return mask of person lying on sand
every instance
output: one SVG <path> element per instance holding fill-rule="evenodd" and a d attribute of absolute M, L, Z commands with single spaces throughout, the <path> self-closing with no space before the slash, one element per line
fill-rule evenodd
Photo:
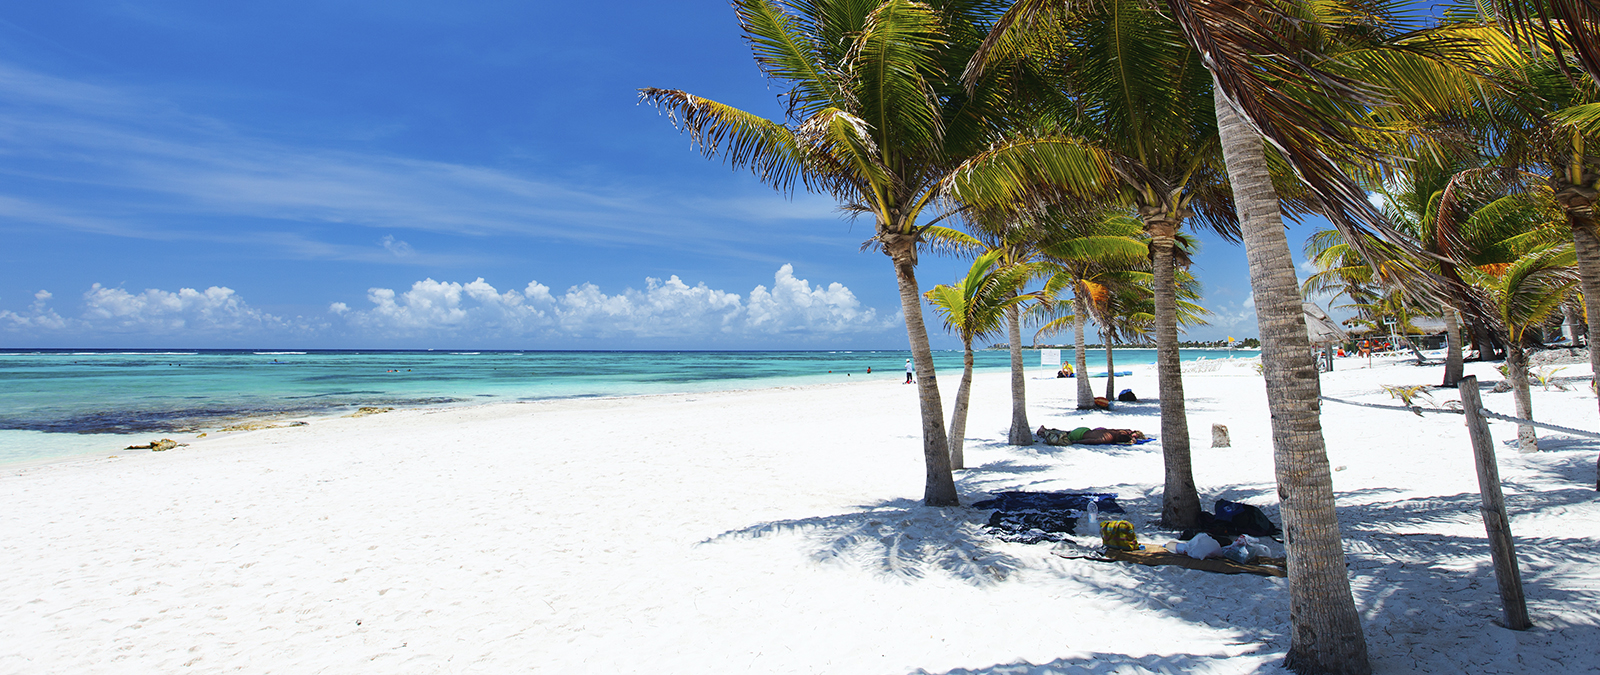
<path fill-rule="evenodd" d="M 1075 444 L 1130 444 L 1147 437 L 1141 432 L 1136 430 L 1080 427 L 1069 431 L 1048 428 L 1042 426 L 1035 432 L 1035 436 L 1047 444 L 1059 446 Z"/>

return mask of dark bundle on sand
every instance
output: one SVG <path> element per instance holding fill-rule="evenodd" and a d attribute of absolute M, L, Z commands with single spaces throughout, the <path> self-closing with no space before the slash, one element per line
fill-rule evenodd
<path fill-rule="evenodd" d="M 1116 503 L 1114 493 L 1002 492 L 993 499 L 977 502 L 972 507 L 996 509 L 987 523 L 987 530 L 1002 540 L 1023 543 L 1055 542 L 1064 540 L 1066 534 L 1074 534 L 1078 514 L 1086 511 L 1091 500 L 1102 513 L 1124 513 L 1123 509 Z"/>
<path fill-rule="evenodd" d="M 1187 541 L 1196 534 L 1204 532 L 1221 542 L 1226 542 L 1241 534 L 1259 537 L 1267 537 L 1276 538 L 1282 530 L 1263 512 L 1257 507 L 1224 499 L 1218 499 L 1215 505 L 1215 514 L 1201 511 L 1198 527 L 1186 530 L 1181 534 L 1180 539 Z"/>

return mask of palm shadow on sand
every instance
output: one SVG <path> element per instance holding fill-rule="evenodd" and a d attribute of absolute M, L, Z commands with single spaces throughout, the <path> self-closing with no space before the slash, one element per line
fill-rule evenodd
<path fill-rule="evenodd" d="M 1375 665 L 1385 668 L 1453 669 L 1483 650 L 1462 650 L 1462 645 L 1505 644 L 1504 656 L 1535 670 L 1571 672 L 1600 670 L 1600 656 L 1587 646 L 1600 643 L 1600 623 L 1592 619 L 1592 608 L 1600 604 L 1600 589 L 1588 584 L 1582 571 L 1593 564 L 1593 542 L 1585 537 L 1516 537 L 1518 557 L 1534 629 L 1516 634 L 1497 626 L 1501 606 L 1484 535 L 1474 528 L 1458 535 L 1463 518 L 1480 528 L 1477 493 L 1421 498 L 1399 498 L 1397 489 L 1339 492 L 1339 509 L 1352 584 Z M 1289 645 L 1287 584 L 1281 579 L 1250 577 L 1248 582 L 1222 582 L 1201 571 L 1052 558 L 1043 544 L 1037 556 L 1016 556 L 983 529 L 990 511 L 967 508 L 930 509 L 908 498 L 863 505 L 848 513 L 759 523 L 705 539 L 702 545 L 796 534 L 806 538 L 813 562 L 840 564 L 907 581 L 941 573 L 982 588 L 1008 583 L 1014 572 L 1055 575 L 1065 583 L 1080 583 L 1084 598 L 1227 630 L 1215 653 L 1151 655 L 1087 653 L 1042 663 L 1017 662 L 948 670 L 945 675 L 1001 675 L 1043 672 L 1186 672 L 1226 667 L 1220 652 L 1266 659 L 1250 673 L 1286 673 L 1278 664 Z M 1129 518 L 1148 525 L 1159 519 L 1160 488 L 1127 493 L 1128 486 L 1062 486 L 1060 479 L 1042 480 L 1055 467 L 1050 455 L 1076 448 L 1035 445 L 1040 455 L 989 462 L 957 473 L 964 504 L 1007 490 L 1118 491 Z M 1554 479 L 1572 488 L 1538 490 L 1508 481 L 1507 503 L 1514 522 L 1521 515 L 1561 516 L 1567 508 L 1593 502 L 1591 453 L 1584 451 L 1550 465 L 1532 483 Z M 1272 484 L 1213 485 L 1202 498 L 1206 506 L 1217 497 L 1258 504 L 1274 521 L 1282 523 Z M 1153 527 L 1141 527 L 1141 540 L 1161 542 L 1169 534 Z M 1098 583 L 1087 565 L 1132 583 Z M 1070 631 L 1071 617 L 1063 617 L 1063 631 Z"/>
<path fill-rule="evenodd" d="M 734 540 L 793 534 L 805 537 L 810 545 L 810 559 L 818 563 L 840 563 L 906 579 L 924 578 L 931 570 L 940 570 L 954 578 L 979 586 L 999 583 L 1020 567 L 1020 560 L 996 549 L 996 541 L 982 530 L 990 512 L 961 508 L 931 508 L 911 499 L 896 499 L 858 507 L 858 511 L 834 515 L 764 522 L 723 533 L 700 542 L 704 545 Z"/>
<path fill-rule="evenodd" d="M 1046 663 L 1037 664 L 1020 662 L 975 668 L 961 668 L 945 671 L 939 675 L 1036 675 L 1046 673 L 1129 675 L 1225 672 L 1246 675 L 1276 675 L 1291 673 L 1277 664 L 1282 660 L 1282 654 L 1271 654 L 1268 661 L 1246 673 L 1238 668 L 1236 659 L 1243 655 L 1228 656 L 1194 655 L 1187 654 L 1134 656 L 1112 653 L 1091 652 L 1083 656 L 1056 659 Z M 912 675 L 933 675 L 929 670 L 917 669 Z"/>

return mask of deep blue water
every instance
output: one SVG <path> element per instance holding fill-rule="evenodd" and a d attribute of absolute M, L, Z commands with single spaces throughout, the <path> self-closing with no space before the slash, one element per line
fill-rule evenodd
<path fill-rule="evenodd" d="M 12 350 L 0 350 L 0 463 L 92 452 L 126 441 L 101 435 L 178 433 L 211 430 L 247 419 L 340 414 L 360 406 L 412 406 L 756 388 L 862 378 L 903 379 L 905 351 L 649 352 L 585 351 L 121 350 Z M 1154 363 L 1154 349 L 1117 349 L 1118 370 Z M 1006 352 L 982 351 L 975 355 L 978 369 L 1005 369 L 1009 363 Z M 936 369 L 949 377 L 961 369 L 960 352 L 936 352 Z M 1024 357 L 1028 369 L 1055 370 L 1041 365 L 1039 351 L 1027 350 Z M 1103 351 L 1090 351 L 1090 371 L 1103 370 Z M 1213 350 L 1184 350 L 1183 359 L 1220 356 Z M 1236 356 L 1254 356 L 1254 351 L 1235 351 Z"/>

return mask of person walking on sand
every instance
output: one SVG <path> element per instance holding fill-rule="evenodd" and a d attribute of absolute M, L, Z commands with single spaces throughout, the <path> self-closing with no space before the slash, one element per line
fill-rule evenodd
<path fill-rule="evenodd" d="M 914 382 L 914 366 L 912 360 L 908 358 L 905 363 L 905 369 L 906 377 L 905 384 L 910 384 Z"/>

